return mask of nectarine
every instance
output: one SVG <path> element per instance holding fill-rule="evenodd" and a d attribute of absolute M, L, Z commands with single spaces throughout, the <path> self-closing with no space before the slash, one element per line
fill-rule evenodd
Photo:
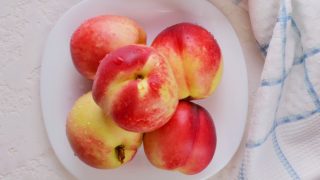
<path fill-rule="evenodd" d="M 216 146 L 216 134 L 213 121 L 209 113 L 202 107 L 191 102 L 185 101 L 180 101 L 176 110 L 173 116 L 168 123 L 153 132 L 145 133 L 143 139 L 144 150 L 150 162 L 155 166 L 162 169 L 171 170 L 176 170 L 186 174 L 195 174 L 200 172 L 208 166 L 213 157 Z"/>
<path fill-rule="evenodd" d="M 156 129 L 162 126 L 170 119 L 174 112 L 178 101 L 177 85 L 171 68 L 167 60 L 154 49 L 152 48 L 140 45 L 128 45 L 112 52 L 104 58 L 99 67 L 93 85 L 93 96 L 95 101 L 103 110 L 105 114 L 109 116 L 121 127 L 127 130 L 137 132 L 148 132 Z"/>
<path fill-rule="evenodd" d="M 201 26 L 189 23 L 180 23 L 164 29 L 155 39 L 152 44 L 152 46 L 165 56 L 169 61 L 172 67 L 179 89 L 179 99 L 199 99 L 208 97 L 215 90 L 221 79 L 223 67 L 221 51 L 219 46 L 212 34 Z"/>
<path fill-rule="evenodd" d="M 73 34 L 71 39 L 70 46 L 71 53 L 74 65 L 79 72 L 84 76 L 89 79 L 94 79 L 96 72 L 100 62 L 105 56 L 105 55 L 118 48 L 126 45 L 133 44 L 146 44 L 146 34 L 142 28 L 135 21 L 123 16 L 103 15 L 89 19 L 79 26 Z"/>
<path fill-rule="evenodd" d="M 142 134 L 140 133 L 129 132 L 117 126 L 109 117 L 105 116 L 99 107 L 95 103 L 92 97 L 92 93 L 89 92 L 78 99 L 69 114 L 66 127 L 67 136 L 72 148 L 74 152 L 79 158 L 81 160 L 92 167 L 104 169 L 116 168 L 130 161 L 134 156 L 142 141 Z"/>

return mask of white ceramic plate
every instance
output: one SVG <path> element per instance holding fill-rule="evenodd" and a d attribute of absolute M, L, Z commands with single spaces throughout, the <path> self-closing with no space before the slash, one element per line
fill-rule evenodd
<path fill-rule="evenodd" d="M 49 139 L 57 156 L 64 166 L 76 177 L 80 179 L 111 179 L 115 180 L 126 179 L 151 179 L 155 180 L 172 179 L 178 180 L 205 179 L 215 174 L 227 164 L 235 153 L 240 143 L 244 130 L 246 119 L 248 98 L 246 66 L 239 42 L 235 32 L 225 17 L 210 2 L 203 0 L 130 0 L 85 0 L 72 8 L 59 20 L 49 35 L 44 54 L 41 72 L 41 95 L 43 115 Z M 154 168 L 147 160 L 141 147 L 133 160 L 119 169 L 111 170 L 100 170 L 89 167 L 80 161 L 73 153 L 68 142 L 65 131 L 66 117 L 75 100 L 84 93 L 90 90 L 91 83 L 80 76 L 73 66 L 69 50 L 69 40 L 74 30 L 86 19 L 100 14 L 113 14 L 127 16 L 134 19 L 144 27 L 148 35 L 149 44 L 157 34 L 166 27 L 181 22 L 190 22 L 198 24 L 212 32 L 221 47 L 224 60 L 224 72 L 222 81 L 216 92 L 209 98 L 198 102 L 207 109 L 215 120 L 218 141 L 215 155 L 209 166 L 199 174 L 190 176 L 184 175 L 177 172 L 166 171 Z"/>

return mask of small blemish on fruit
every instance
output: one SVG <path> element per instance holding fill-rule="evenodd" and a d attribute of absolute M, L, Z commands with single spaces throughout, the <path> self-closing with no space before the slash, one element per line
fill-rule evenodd
<path fill-rule="evenodd" d="M 137 80 L 141 80 L 145 77 L 143 75 L 139 74 L 135 76 L 135 79 Z"/>
<path fill-rule="evenodd" d="M 123 164 L 125 157 L 125 149 L 123 145 L 120 145 L 116 147 L 115 150 L 117 158 L 121 163 L 122 164 Z"/>

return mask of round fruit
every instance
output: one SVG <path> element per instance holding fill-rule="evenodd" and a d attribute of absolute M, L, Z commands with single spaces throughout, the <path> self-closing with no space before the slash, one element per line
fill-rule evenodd
<path fill-rule="evenodd" d="M 75 66 L 78 71 L 84 76 L 89 79 L 94 79 L 96 72 L 101 60 L 109 53 L 114 50 L 120 47 L 131 44 L 146 44 L 146 34 L 144 31 L 135 21 L 123 16 L 102 15 L 89 19 L 79 26 L 73 34 L 71 40 L 70 45 L 71 55 Z"/>

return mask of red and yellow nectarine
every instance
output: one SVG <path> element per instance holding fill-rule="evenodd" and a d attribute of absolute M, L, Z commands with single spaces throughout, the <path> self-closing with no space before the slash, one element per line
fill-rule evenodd
<path fill-rule="evenodd" d="M 72 36 L 70 44 L 71 55 L 75 66 L 78 71 L 84 76 L 89 79 L 94 79 L 96 72 L 100 62 L 105 56 L 105 55 L 118 48 L 126 45 L 133 44 L 146 44 L 146 34 L 144 31 L 135 21 L 123 16 L 103 15 L 101 16 L 94 17 L 86 21 L 78 27 Z"/>
<path fill-rule="evenodd" d="M 69 114 L 66 127 L 67 136 L 72 148 L 74 152 L 79 158 L 81 160 L 92 167 L 104 169 L 116 168 L 126 163 L 132 159 L 136 153 L 142 142 L 142 134 L 140 133 L 129 132 L 117 126 L 109 117 L 105 116 L 99 107 L 95 103 L 90 92 L 89 92 L 78 99 Z"/>
<path fill-rule="evenodd" d="M 106 115 L 110 116 L 121 127 L 127 130 L 137 132 L 148 132 L 157 129 L 166 123 L 174 113 L 178 100 L 177 84 L 174 77 L 171 67 L 164 57 L 158 53 L 155 49 L 140 45 L 128 45 L 112 52 L 106 56 L 99 66 L 93 86 L 93 96 L 96 103 L 102 108 Z"/>
<path fill-rule="evenodd" d="M 191 102 L 185 101 L 180 101 L 174 114 L 168 123 L 153 132 L 145 133 L 143 139 L 144 150 L 149 161 L 155 166 L 162 169 L 171 170 L 176 170 L 186 174 L 195 174 L 200 172 L 208 166 L 213 157 L 216 146 L 216 135 L 213 121 L 209 113 L 202 107 Z"/>
<path fill-rule="evenodd" d="M 179 99 L 199 99 L 208 97 L 216 88 L 220 81 L 223 67 L 221 51 L 219 45 L 211 34 L 207 30 L 200 26 L 189 23 L 180 23 L 164 29 L 155 39 L 152 44 L 152 46 L 165 56 L 169 61 L 172 67 L 179 89 Z"/>

